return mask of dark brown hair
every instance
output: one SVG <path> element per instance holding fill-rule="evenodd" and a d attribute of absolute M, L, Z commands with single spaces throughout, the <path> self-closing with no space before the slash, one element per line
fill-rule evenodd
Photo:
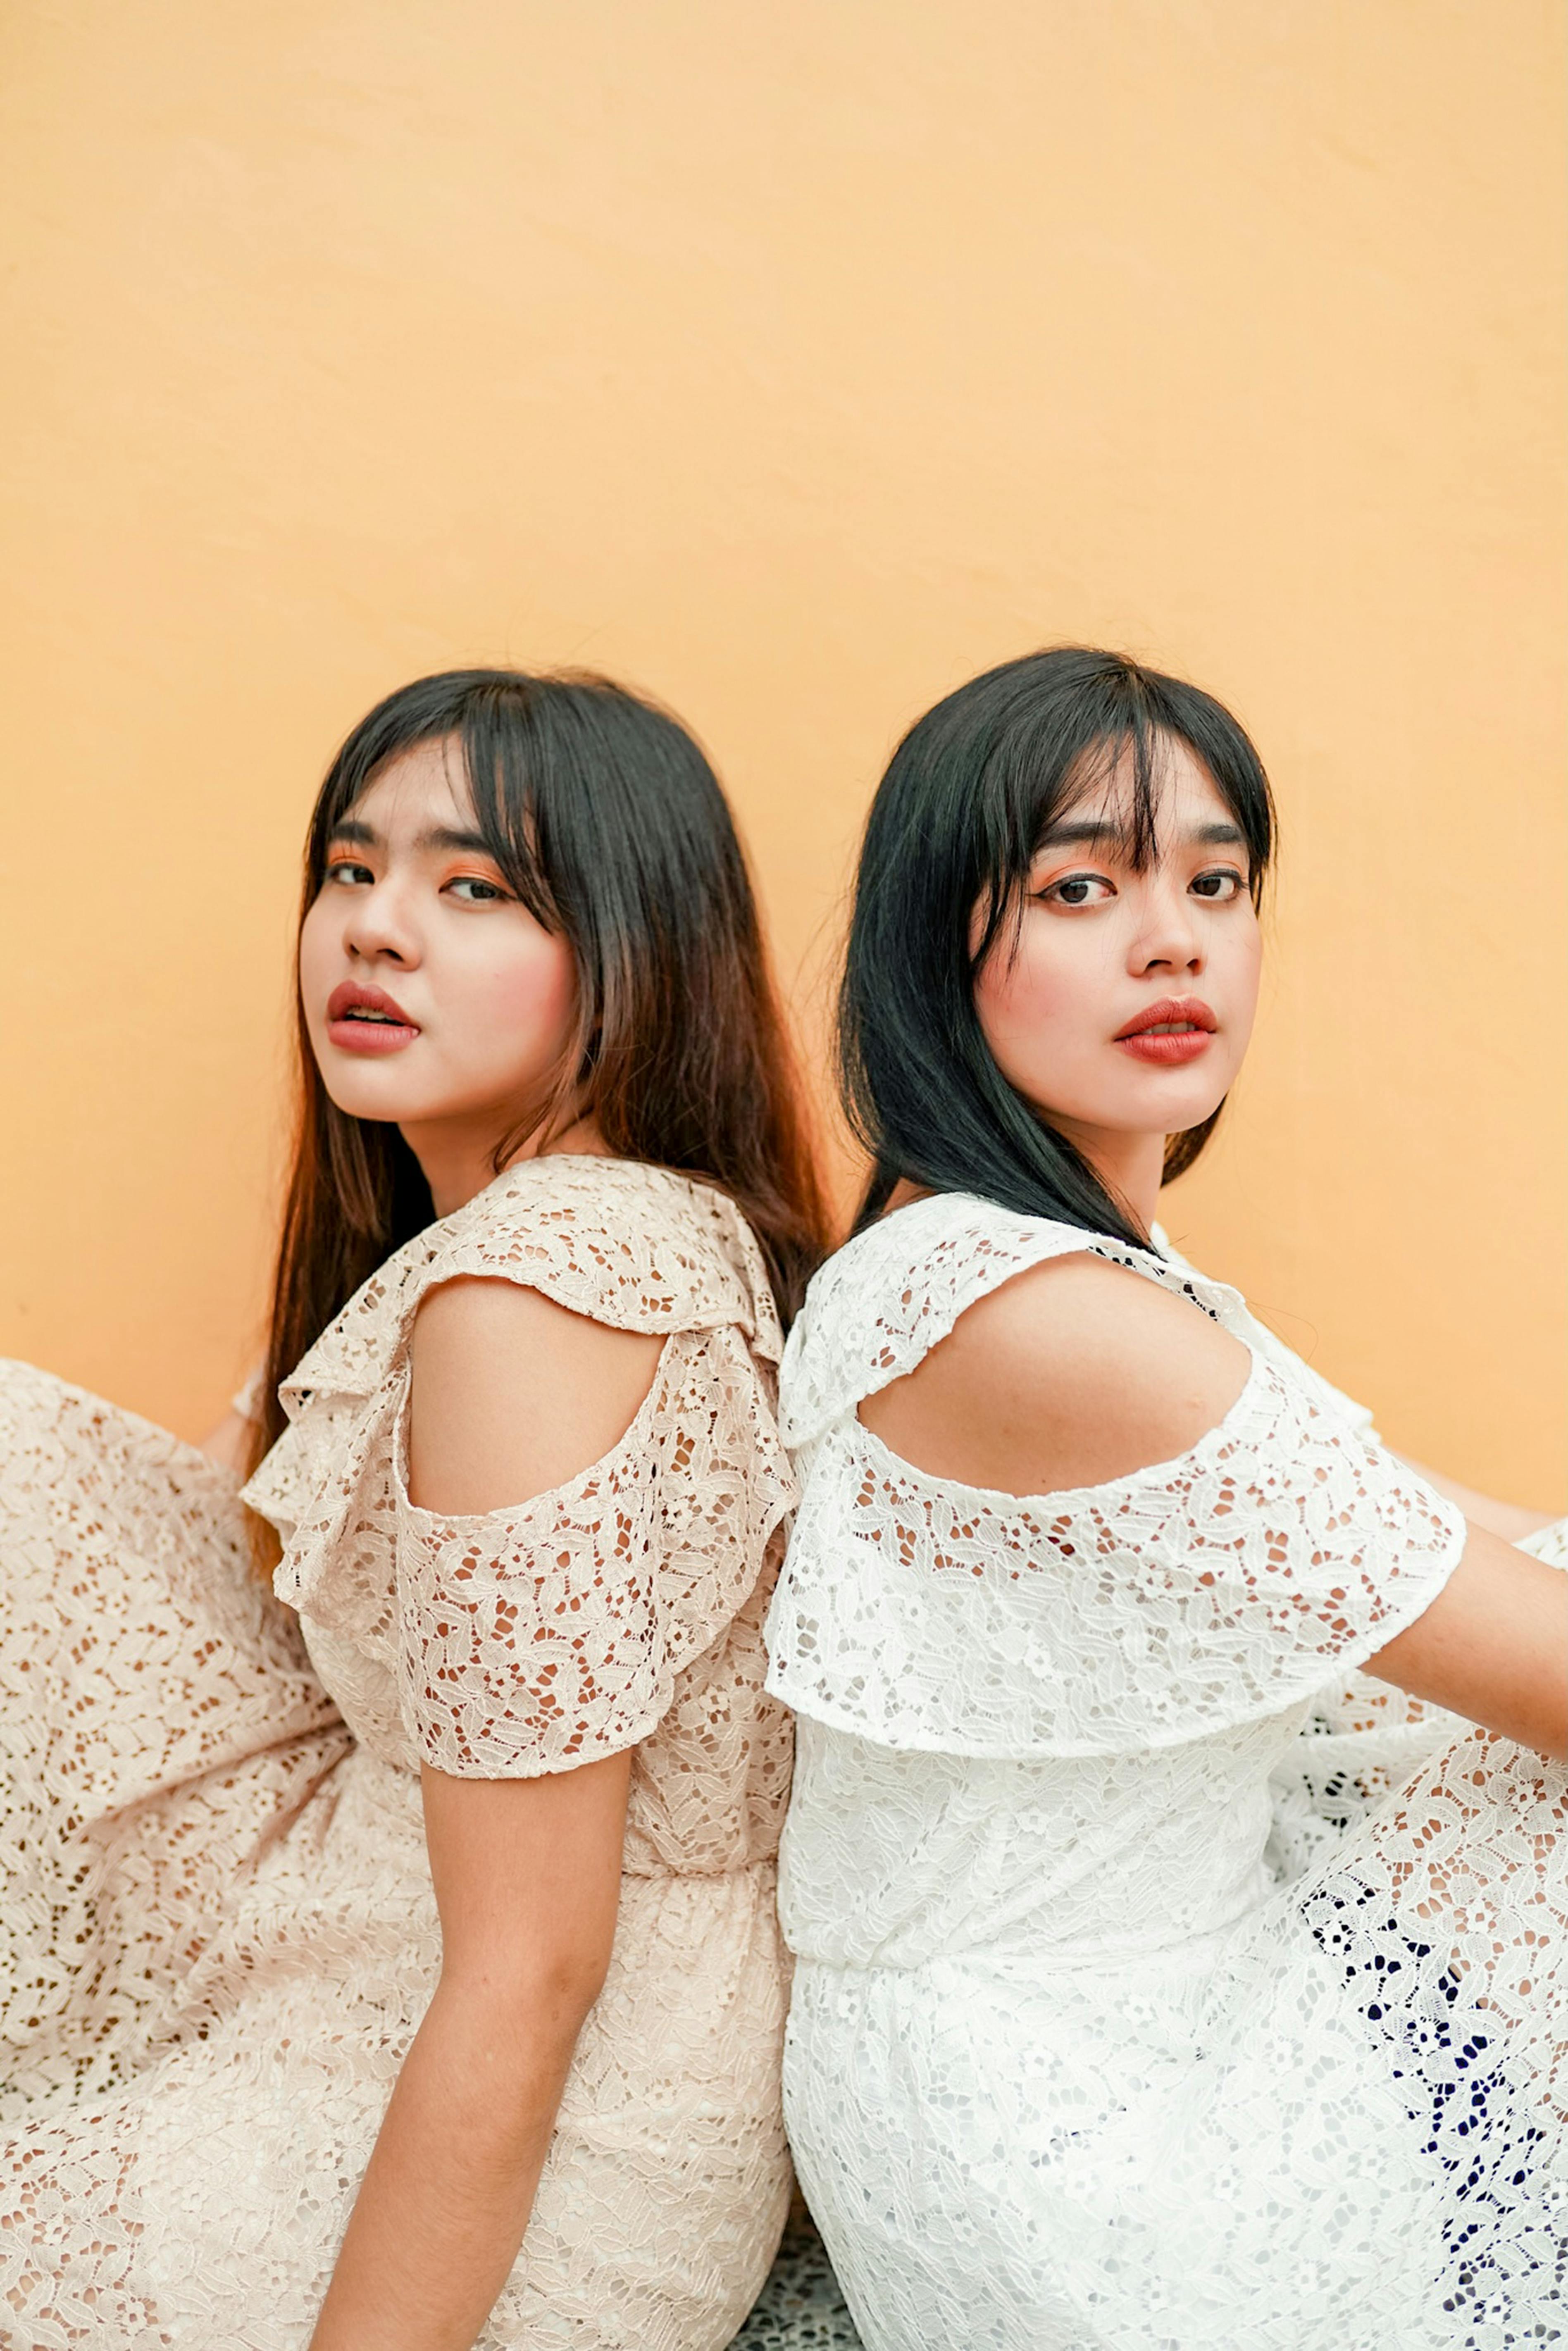
<path fill-rule="evenodd" d="M 727 801 L 703 751 L 670 713 L 601 676 L 467 669 L 422 679 L 386 697 L 350 735 L 329 770 L 311 818 L 305 855 L 300 922 L 320 891 L 331 834 L 389 760 L 420 744 L 447 740 L 460 752 L 477 826 L 507 883 L 538 921 L 570 942 L 577 977 L 577 1032 L 553 1097 L 537 1107 L 549 1133 L 591 1113 L 612 1154 L 705 1177 L 730 1195 L 758 1237 L 786 1321 L 827 1247 L 827 1217 L 746 865 Z M 298 1129 L 277 1263 L 261 1420 L 254 1447 L 258 1459 L 285 1425 L 277 1389 L 359 1287 L 434 1215 L 418 1160 L 395 1125 L 351 1117 L 333 1104 L 315 1063 L 297 992 Z M 497 1151 L 497 1173 L 537 1122 L 531 1118 Z"/>

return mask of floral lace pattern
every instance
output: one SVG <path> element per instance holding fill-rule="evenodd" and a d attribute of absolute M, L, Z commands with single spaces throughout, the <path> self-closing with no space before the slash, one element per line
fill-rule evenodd
<path fill-rule="evenodd" d="M 1051 1258 L 1088 1252 L 1153 1277 L 1254 1343 L 1253 1326 L 1239 1293 L 1199 1274 L 1173 1254 L 1134 1249 L 1117 1241 L 1008 1211 L 988 1203 L 965 1200 L 966 1221 L 954 1223 L 955 1195 L 941 1195 L 912 1204 L 860 1234 L 821 1270 L 810 1285 L 807 1308 L 790 1338 L 780 1394 L 780 1426 L 790 1447 L 806 1445 L 861 1401 L 909 1373 L 952 1328 L 962 1311 L 1024 1270 Z"/>
<path fill-rule="evenodd" d="M 932 1478 L 900 1461 L 858 1422 L 859 1399 L 911 1368 L 972 1301 L 1030 1262 L 1093 1246 L 1082 1234 L 952 1196 L 915 1204 L 855 1240 L 818 1279 L 785 1357 L 784 1424 L 802 1447 L 803 1499 L 768 1623 L 771 1687 L 800 1708 L 796 1782 L 782 1853 L 781 1915 L 798 1959 L 786 2061 L 786 2106 L 800 2173 L 868 2351 L 1420 2351 L 1448 2343 L 1490 2351 L 1551 2339 L 1564 2313 L 1561 2193 L 1568 2105 L 1568 1772 L 1368 1681 L 1354 1670 L 1431 1602 L 1463 1549 L 1458 1515 L 1364 1433 L 1364 1416 L 1260 1332 L 1235 1293 L 1154 1252 L 1102 1251 L 1189 1297 L 1252 1347 L 1252 1375 L 1226 1420 L 1180 1459 L 1086 1490 L 1019 1499 Z"/>
<path fill-rule="evenodd" d="M 5 1967 L 0 1971 L 0 2117 L 9 2121 L 56 2097 L 89 2100 L 109 2095 L 145 2066 L 165 2030 L 181 1985 L 221 1922 L 234 1877 L 261 1839 L 291 1818 L 349 1745 L 334 1708 L 309 1669 L 296 1621 L 254 1578 L 232 1477 L 164 1431 L 23 1364 L 0 1364 L 0 1554 L 5 1578 L 0 1638 L 0 1740 L 5 1798 L 0 1819 Z"/>
<path fill-rule="evenodd" d="M 536 1505 L 497 1518 L 434 1517 L 410 1501 L 401 1459 L 394 1481 L 402 1702 L 424 1761 L 456 1776 L 525 1776 L 613 1752 L 648 1739 L 671 1708 L 677 1677 L 742 1612 L 790 1490 L 779 1454 L 760 1476 L 751 1366 L 734 1330 L 671 1337 L 648 1401 L 613 1453 Z M 714 1528 L 735 1529 L 742 1538 L 715 1545 Z M 755 1718 L 755 1699 L 736 1719 Z"/>
<path fill-rule="evenodd" d="M 1019 1502 L 925 1476 L 901 1461 L 853 1416 L 819 1441 L 789 1569 L 768 1625 L 776 1689 L 799 1708 L 894 1746 L 946 1747 L 971 1754 L 1089 1753 L 1176 1741 L 1289 1707 L 1364 1660 L 1426 1608 L 1463 1550 L 1463 1519 L 1378 1447 L 1352 1438 L 1270 1365 L 1260 1362 L 1227 1418 L 1178 1461 L 1086 1491 Z"/>
<path fill-rule="evenodd" d="M 761 2286 L 784 2217 L 789 2180 L 778 2099 L 785 1968 L 774 1916 L 772 1857 L 789 1775 L 789 1718 L 765 1692 L 761 1628 L 793 1484 L 772 1420 L 778 1329 L 754 1242 L 730 1205 L 708 1187 L 624 1163 L 554 1159 L 516 1170 L 384 1266 L 300 1366 L 287 1394 L 292 1424 L 247 1490 L 288 1535 L 275 1602 L 250 1577 L 232 1479 L 144 1425 L 29 1373 L 5 1388 L 20 1479 L 0 1491 L 7 1601 L 0 1667 L 19 1699 L 7 1759 L 32 1895 L 22 1909 L 8 2050 L 15 2061 L 0 2196 L 0 2338 L 98 2351 L 302 2351 L 392 2084 L 433 1989 L 441 1952 L 415 1776 L 422 1757 L 459 1774 L 524 1776 L 634 1746 L 622 1907 L 609 1979 L 580 2039 L 523 2251 L 480 2342 L 599 2351 L 690 2351 L 727 2342 Z M 664 1335 L 654 1387 L 627 1441 L 558 1494 L 482 1517 L 441 1520 L 413 1509 L 398 1474 L 410 1326 L 424 1291 L 460 1271 L 523 1281 L 601 1321 Z M 47 1655 L 11 1608 L 13 1591 L 53 1597 Z"/>

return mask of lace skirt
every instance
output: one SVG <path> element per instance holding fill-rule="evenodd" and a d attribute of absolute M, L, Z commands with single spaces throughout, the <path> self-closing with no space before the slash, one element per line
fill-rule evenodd
<path fill-rule="evenodd" d="M 4 1700 L 4 1979 L 0 1985 L 0 2339 L 38 2351 L 303 2351 L 391 2087 L 434 1983 L 440 1944 L 414 1778 L 354 1748 L 306 1660 L 295 1621 L 251 1575 L 233 1479 L 164 1432 L 25 1366 L 0 1368 L 0 1696 Z M 627 1878 L 609 1980 L 580 2040 L 523 2252 L 479 2341 L 486 2350 L 694 2351 L 727 2343 L 757 2295 L 778 2241 L 789 2194 L 777 2082 L 784 1978 L 769 1865 L 717 1876 Z"/>
<path fill-rule="evenodd" d="M 1513 2351 L 1568 2337 L 1568 1771 L 1479 1731 L 1458 1740 L 1230 1931 L 1092 1974 L 988 1964 L 983 1951 L 903 1970 L 798 1963 L 785 2058 L 785 2106 L 798 2171 L 868 2351 Z"/>

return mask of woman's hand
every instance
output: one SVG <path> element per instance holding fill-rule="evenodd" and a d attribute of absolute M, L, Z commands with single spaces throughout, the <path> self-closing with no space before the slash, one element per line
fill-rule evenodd
<path fill-rule="evenodd" d="M 523 2237 L 576 2042 L 608 1968 L 617 1914 L 630 1754 L 531 1780 L 460 1781 L 427 1769 L 423 1775 L 426 1834 L 442 1925 L 444 1955 L 440 1982 L 395 2085 L 312 2340 L 312 2351 L 468 2351 L 513 2265 Z"/>

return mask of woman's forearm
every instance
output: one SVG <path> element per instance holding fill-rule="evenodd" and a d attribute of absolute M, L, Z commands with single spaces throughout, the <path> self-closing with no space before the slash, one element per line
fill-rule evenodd
<path fill-rule="evenodd" d="M 512 2266 L 522 2241 L 585 2007 L 560 1985 L 472 1993 L 441 1986 L 404 2062 L 355 2204 L 311 2343 L 311 2351 L 469 2351 Z"/>

